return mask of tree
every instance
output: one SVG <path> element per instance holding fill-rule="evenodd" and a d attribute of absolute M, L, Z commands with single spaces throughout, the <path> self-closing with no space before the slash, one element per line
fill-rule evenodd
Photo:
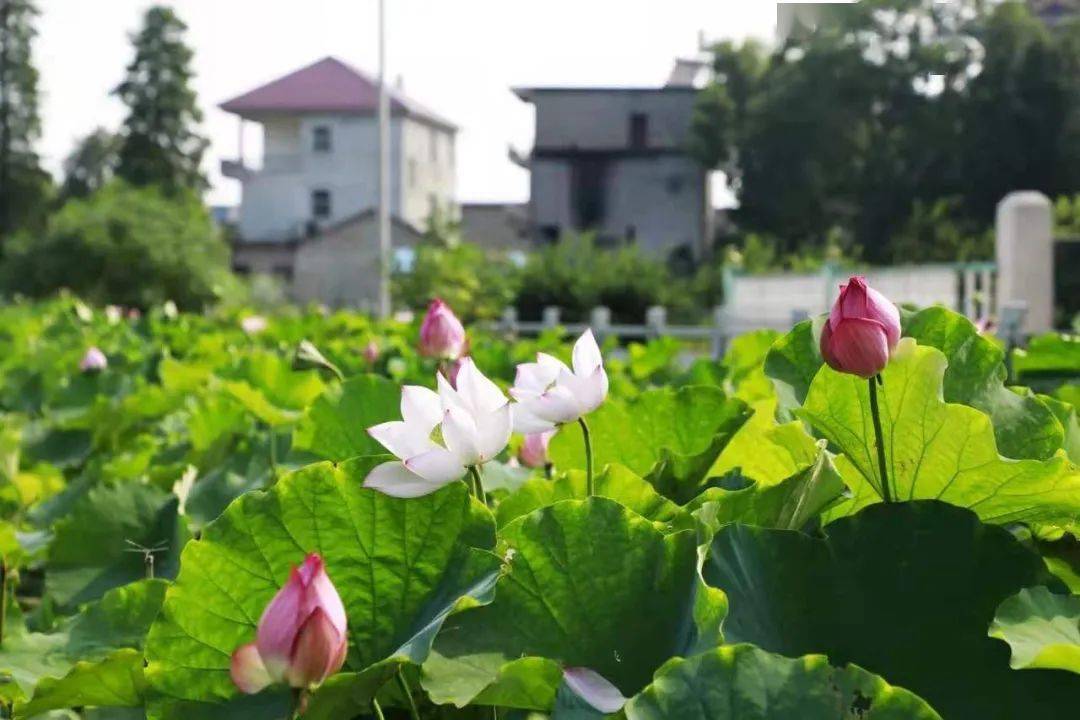
<path fill-rule="evenodd" d="M 0 286 L 10 292 L 42 297 L 65 287 L 98 304 L 112 303 L 137 307 L 148 307 L 171 299 L 184 309 L 199 309 L 217 298 L 220 288 L 229 281 L 228 252 L 201 200 L 190 190 L 178 190 L 166 197 L 157 187 L 137 188 L 117 180 L 84 199 L 71 199 L 56 213 L 41 238 L 19 235 L 9 245 L 0 274 Z"/>
<path fill-rule="evenodd" d="M 32 43 L 36 34 L 32 22 L 38 12 L 31 0 L 3 0 L 0 4 L 0 240 L 20 229 L 38 230 L 44 220 L 51 179 L 42 168 L 33 147 L 41 132 L 39 112 L 38 73 L 32 62 Z"/>
<path fill-rule="evenodd" d="M 126 78 L 114 91 L 129 108 L 121 133 L 117 176 L 136 186 L 156 184 L 169 193 L 182 189 L 203 190 L 208 184 L 199 167 L 208 141 L 196 132 L 203 115 L 197 105 L 196 92 L 191 88 L 193 51 L 185 44 L 183 36 L 186 26 L 169 7 L 155 6 L 146 11 L 142 30 L 132 38 L 136 56 L 127 69 Z"/>
<path fill-rule="evenodd" d="M 66 159 L 64 165 L 65 179 L 60 191 L 60 197 L 62 201 L 74 198 L 85 198 L 106 185 L 113 177 L 118 160 L 118 137 L 103 128 L 98 128 L 79 141 L 75 148 Z"/>

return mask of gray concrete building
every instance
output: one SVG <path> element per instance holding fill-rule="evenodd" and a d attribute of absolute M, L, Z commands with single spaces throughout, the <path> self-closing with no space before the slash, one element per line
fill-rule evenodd
<path fill-rule="evenodd" d="M 686 144 L 696 91 L 692 86 L 672 86 L 656 88 L 592 88 L 536 87 L 514 89 L 519 98 L 534 105 L 536 120 L 535 145 L 527 157 L 518 159 L 530 172 L 529 226 L 535 242 L 554 242 L 564 233 L 593 231 L 602 245 L 636 244 L 651 255 L 665 258 L 674 251 L 689 252 L 699 258 L 705 251 L 710 232 L 711 208 L 707 170 L 686 153 Z"/>

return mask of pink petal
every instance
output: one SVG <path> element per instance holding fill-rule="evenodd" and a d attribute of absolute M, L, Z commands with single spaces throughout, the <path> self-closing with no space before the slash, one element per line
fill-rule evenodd
<path fill-rule="evenodd" d="M 320 562 L 317 570 L 308 587 L 309 597 L 313 605 L 324 612 L 340 634 L 345 635 L 347 628 L 347 616 L 343 603 L 337 590 L 326 571 L 325 567 L 319 558 Z"/>
<path fill-rule="evenodd" d="M 334 665 L 341 657 L 341 648 L 346 639 L 323 610 L 317 607 L 302 625 L 298 633 L 290 658 L 287 680 L 292 687 L 305 688 L 320 684 L 328 675 L 336 670 Z"/>
<path fill-rule="evenodd" d="M 567 685 L 583 700 L 600 712 L 607 714 L 615 713 L 621 710 L 627 701 L 626 697 L 610 682 L 598 673 L 588 668 L 580 667 L 568 667 L 563 670 L 563 678 Z"/>
<path fill-rule="evenodd" d="M 294 568 L 291 572 L 288 580 L 266 607 L 258 623 L 256 642 L 259 654 L 270 676 L 276 679 L 282 677 L 288 665 L 288 660 L 299 626 L 304 617 L 305 587 L 299 571 Z"/>
<path fill-rule="evenodd" d="M 865 378 L 873 377 L 887 365 L 889 358 L 888 338 L 883 325 L 877 321 L 860 319 L 845 319 L 838 326 L 833 328 L 828 344 L 828 352 L 838 365 L 836 369 Z"/>
<path fill-rule="evenodd" d="M 262 661 L 255 643 L 248 643 L 237 648 L 232 654 L 230 664 L 230 677 L 239 690 L 246 694 L 255 694 L 274 682 Z"/>
<path fill-rule="evenodd" d="M 900 316 L 898 308 L 882 294 L 875 289 L 867 287 L 866 303 L 868 319 L 876 320 L 884 326 L 887 335 L 890 349 L 894 348 L 900 339 L 901 328 L 900 323 Z"/>
<path fill-rule="evenodd" d="M 401 498 L 411 498 L 427 495 L 439 489 L 445 483 L 433 483 L 417 475 L 405 467 L 404 463 L 391 461 L 378 465 L 370 471 L 363 483 L 363 487 L 375 490 L 389 496 Z"/>
<path fill-rule="evenodd" d="M 554 435 L 554 431 L 539 432 L 527 434 L 524 438 L 519 454 L 520 459 L 525 466 L 535 468 L 544 467 L 548 462 L 548 447 L 551 439 Z"/>

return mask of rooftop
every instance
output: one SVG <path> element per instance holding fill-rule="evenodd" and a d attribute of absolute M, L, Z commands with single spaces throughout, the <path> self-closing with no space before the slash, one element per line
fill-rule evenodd
<path fill-rule="evenodd" d="M 231 99 L 219 105 L 223 110 L 245 117 L 286 113 L 331 113 L 373 115 L 378 110 L 379 81 L 333 57 L 326 57 L 314 63 Z M 393 88 L 389 88 L 391 113 L 415 117 L 451 130 L 457 129 L 454 124 Z"/>

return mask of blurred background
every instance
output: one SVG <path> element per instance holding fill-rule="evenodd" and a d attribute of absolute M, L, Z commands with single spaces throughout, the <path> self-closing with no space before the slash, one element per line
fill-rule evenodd
<path fill-rule="evenodd" d="M 612 0 L 529 2 L 391 0 L 320 0 L 308 2 L 0 0 L 0 294 L 38 297 L 67 288 L 92 301 L 144 308 L 171 299 L 183 309 L 317 304 L 383 314 L 412 312 L 441 295 L 468 321 L 516 324 L 591 321 L 656 328 L 670 323 L 781 328 L 829 306 L 839 277 L 860 270 L 899 302 L 950 305 L 986 326 L 1007 321 L 1030 333 L 1073 324 L 1080 305 L 1080 6 L 1078 0 L 865 0 L 855 3 L 776 3 L 753 0 L 641 2 Z"/>

